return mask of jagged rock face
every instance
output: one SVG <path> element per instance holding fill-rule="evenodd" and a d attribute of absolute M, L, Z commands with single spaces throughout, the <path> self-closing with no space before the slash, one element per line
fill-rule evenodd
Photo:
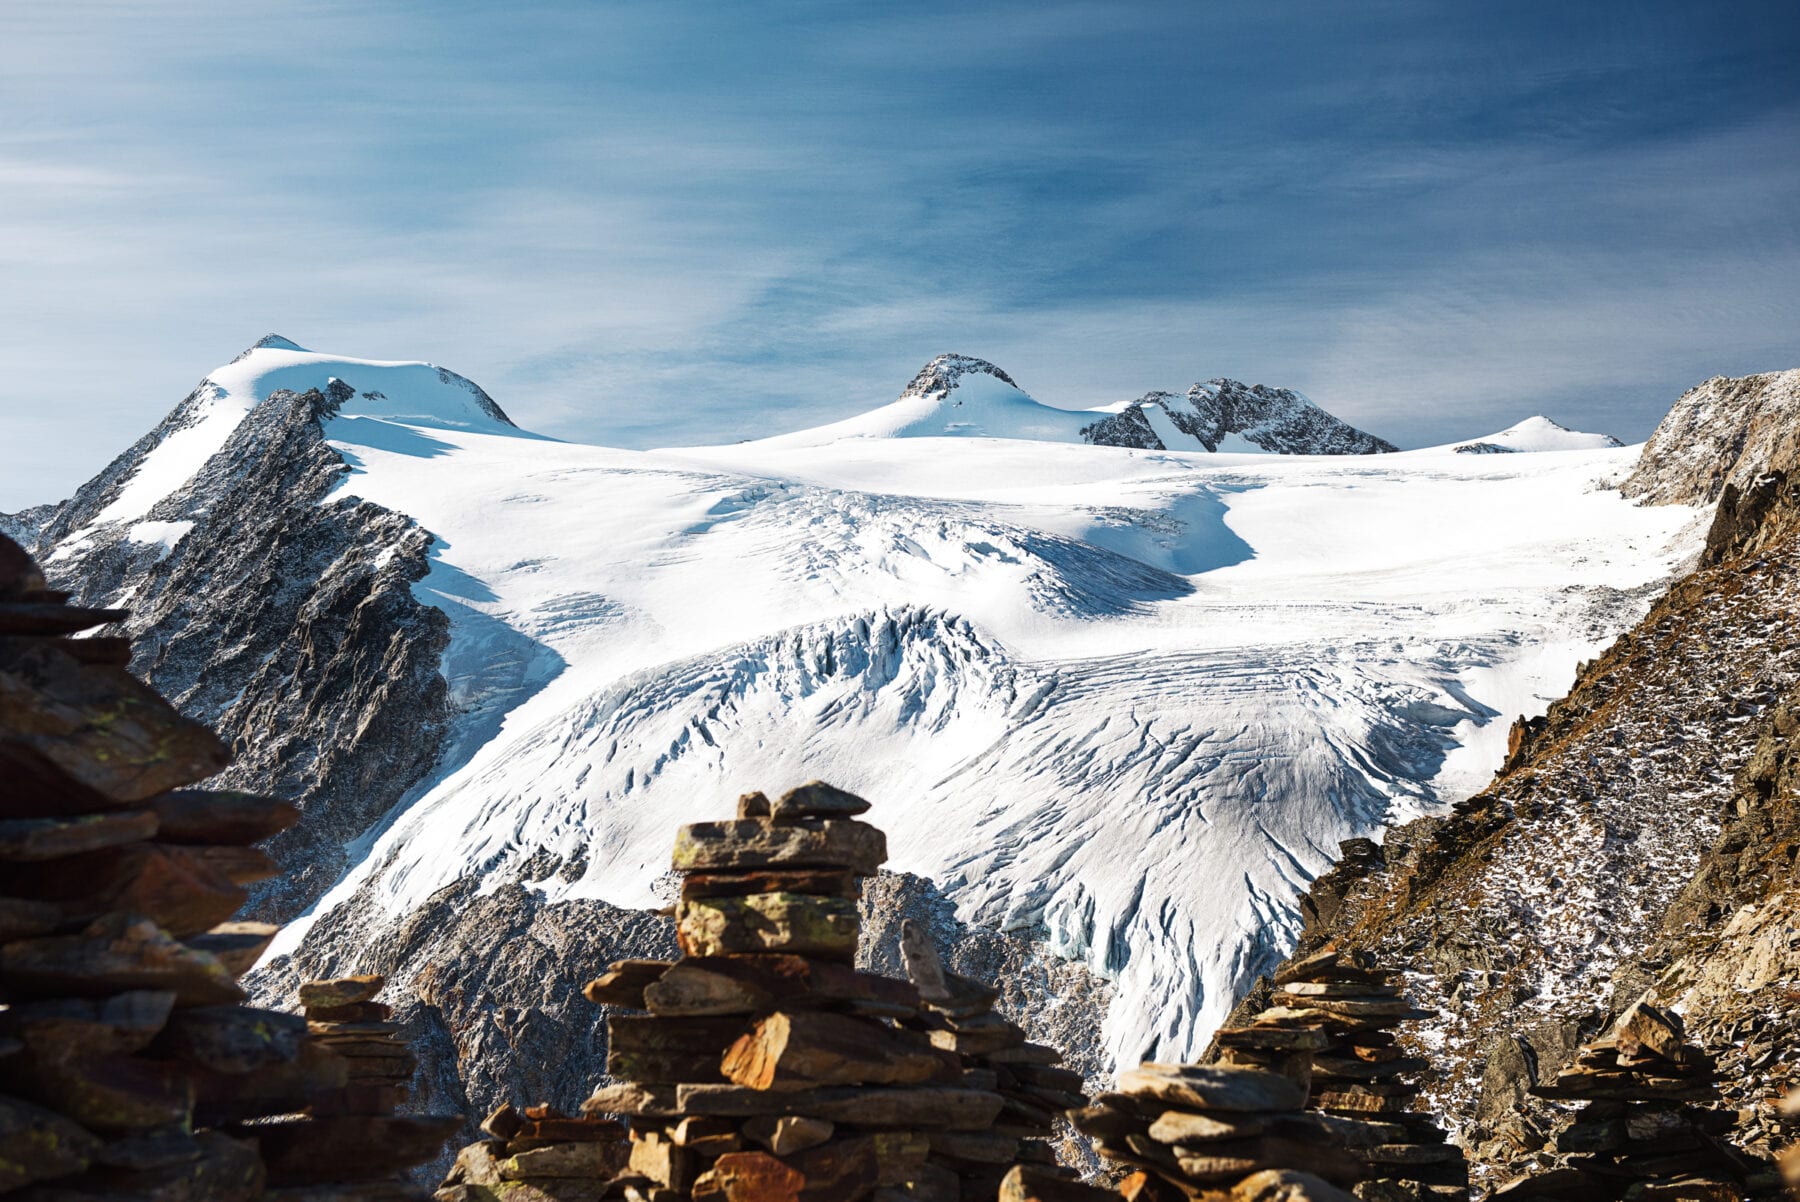
<path fill-rule="evenodd" d="M 1651 503 L 1709 503 L 1719 499 L 1728 483 L 1745 490 L 1759 473 L 1771 470 L 1790 471 L 1800 466 L 1800 369 L 1735 378 L 1714 377 L 1681 396 L 1648 440 L 1637 468 L 1622 486 L 1625 493 Z"/>
<path fill-rule="evenodd" d="M 1367 454 L 1397 451 L 1395 444 L 1351 427 L 1291 389 L 1252 385 L 1221 378 L 1193 385 L 1183 397 L 1162 391 L 1148 393 L 1127 408 L 1084 429 L 1081 435 L 1091 443 L 1150 449 L 1180 449 L 1167 447 L 1144 410 L 1154 405 L 1176 429 L 1197 439 L 1209 452 L 1230 449 L 1226 439 L 1234 434 L 1265 451 L 1284 454 Z"/>
<path fill-rule="evenodd" d="M 259 888 L 247 914 L 282 922 L 313 902 L 346 867 L 344 847 L 380 818 L 437 758 L 446 716 L 446 685 L 438 667 L 449 628 L 443 613 L 414 599 L 409 586 L 425 575 L 432 538 L 409 519 L 363 500 L 327 498 L 349 468 L 324 439 L 322 424 L 347 394 L 277 392 L 253 409 L 193 479 L 155 504 L 141 521 L 183 533 L 169 544 L 137 540 L 113 525 L 89 529 L 154 447 L 191 423 L 209 385 L 204 384 L 151 433 L 62 506 L 43 532 L 43 545 L 62 545 L 48 564 L 52 580 L 89 604 L 117 604 L 132 611 L 126 627 L 136 640 L 132 669 L 192 715 L 214 726 L 234 747 L 237 762 L 214 784 L 273 792 L 296 799 L 306 817 L 270 846 L 284 875 Z"/>
<path fill-rule="evenodd" d="M 1411 1036 L 1435 1062 L 1428 1097 L 1464 1134 L 1487 1169 L 1516 1162 L 1543 1144 L 1554 1119 L 1546 1105 L 1523 1098 L 1525 1086 L 1552 1075 L 1646 989 L 1688 1013 L 1692 1037 L 1725 1060 L 1728 1095 L 1760 1099 L 1800 1061 L 1800 1022 L 1790 1000 L 1800 954 L 1794 942 L 1796 732 L 1800 653 L 1791 600 L 1800 584 L 1800 495 L 1779 473 L 1748 499 L 1729 487 L 1701 565 L 1599 659 L 1585 665 L 1571 693 L 1540 720 L 1516 728 L 1513 750 L 1494 785 L 1444 818 L 1423 819 L 1390 832 L 1383 847 L 1363 847 L 1310 890 L 1302 953 L 1333 939 L 1406 964 L 1414 1002 L 1442 1013 Z M 1755 1118 L 1739 1142 L 1774 1141 Z"/>
<path fill-rule="evenodd" d="M 30 548 L 34 546 L 44 525 L 52 519 L 58 506 L 53 503 L 36 506 L 10 514 L 0 513 L 0 535 L 10 538 L 24 547 Z"/>
<path fill-rule="evenodd" d="M 937 356 L 921 369 L 902 392 L 901 399 L 918 398 L 937 400 L 948 396 L 966 376 L 973 374 L 986 374 L 1016 388 L 1017 384 L 1007 373 L 995 365 L 979 358 L 952 353 Z"/>

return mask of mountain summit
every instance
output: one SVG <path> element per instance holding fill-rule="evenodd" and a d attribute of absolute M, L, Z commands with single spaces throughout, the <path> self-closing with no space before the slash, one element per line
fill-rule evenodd
<path fill-rule="evenodd" d="M 1136 400 L 1076 411 L 1042 403 L 1023 390 L 1005 371 L 987 360 L 958 354 L 942 354 L 930 361 L 917 373 L 895 402 L 843 421 L 769 440 L 780 445 L 811 446 L 846 438 L 943 437 L 985 437 L 1088 444 L 1154 450 L 1327 455 L 1388 453 L 1398 449 L 1394 444 L 1349 426 L 1295 391 L 1220 378 L 1193 385 L 1184 395 L 1156 390 Z"/>

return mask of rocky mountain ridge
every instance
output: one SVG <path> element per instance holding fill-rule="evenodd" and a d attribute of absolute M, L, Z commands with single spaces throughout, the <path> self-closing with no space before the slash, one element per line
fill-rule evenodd
<path fill-rule="evenodd" d="M 1631 1004 L 1646 999 L 1687 1017 L 1687 1037 L 1720 1062 L 1722 1095 L 1738 1108 L 1732 1140 L 1761 1155 L 1797 1134 L 1775 1105 L 1800 1072 L 1800 743 L 1800 643 L 1793 604 L 1800 593 L 1800 412 L 1793 371 L 1704 384 L 1682 398 L 1651 440 L 1627 488 L 1651 500 L 1719 498 L 1702 561 L 1604 654 L 1584 666 L 1568 696 L 1514 729 L 1510 754 L 1492 785 L 1451 812 L 1390 830 L 1382 843 L 1351 841 L 1338 868 L 1315 881 L 1302 904 L 1309 918 L 1295 957 L 1324 946 L 1367 949 L 1407 969 L 1410 999 L 1443 1017 L 1413 1034 L 1414 1047 L 1434 1064 L 1429 1099 L 1456 1127 L 1489 1181 L 1562 1163 L 1568 1114 L 1526 1092 L 1549 1081 Z M 1237 1011 L 1241 1016 L 1262 1003 L 1259 989 Z"/>
<path fill-rule="evenodd" d="M 1269 453 L 1323 455 L 1388 453 L 1398 449 L 1393 443 L 1349 426 L 1294 390 L 1217 378 L 1192 385 L 1185 394 L 1154 390 L 1133 401 L 1087 410 L 1060 410 L 1034 401 L 1020 389 L 1015 402 L 1033 407 L 1039 421 L 1067 425 L 1068 436 L 1090 444 L 1153 450 L 1257 451 Z M 1015 379 L 987 360 L 956 354 L 937 356 L 918 373 L 902 393 L 899 406 L 909 401 L 928 402 L 945 410 L 952 428 L 961 418 L 955 411 L 964 405 L 957 392 L 972 379 L 988 378 L 1018 390 Z"/>

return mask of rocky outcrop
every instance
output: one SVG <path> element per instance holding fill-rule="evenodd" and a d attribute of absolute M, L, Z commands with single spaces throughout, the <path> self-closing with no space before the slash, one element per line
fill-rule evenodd
<path fill-rule="evenodd" d="M 62 507 L 42 537 L 62 549 L 50 562 L 52 578 L 90 604 L 129 599 L 133 612 L 123 628 L 136 638 L 132 669 L 192 715 L 216 726 L 238 755 L 218 784 L 275 791 L 296 799 L 304 820 L 270 846 L 284 873 L 259 890 L 252 912 L 280 922 L 309 906 L 346 868 L 344 847 L 385 814 L 438 759 L 448 711 L 447 687 L 439 665 L 449 634 L 445 613 L 418 600 L 410 587 L 427 573 L 432 537 L 409 519 L 357 498 L 331 498 L 349 468 L 325 440 L 322 425 L 351 394 L 347 384 L 330 394 L 277 392 L 252 409 L 194 477 L 152 507 L 142 520 L 182 533 L 171 545 L 137 540 L 117 524 L 90 525 L 153 446 L 193 418 L 194 397 Z"/>
<path fill-rule="evenodd" d="M 1735 378 L 1714 377 L 1683 395 L 1653 432 L 1633 473 L 1622 486 L 1626 494 L 1657 504 L 1705 504 L 1717 500 L 1729 484 L 1744 492 L 1757 476 L 1772 470 L 1789 471 L 1800 465 L 1800 369 Z"/>
<path fill-rule="evenodd" d="M 1386 453 L 1398 450 L 1394 444 L 1350 426 L 1291 389 L 1246 384 L 1221 378 L 1193 385 L 1183 397 L 1169 392 L 1152 392 L 1113 414 L 1081 430 L 1082 436 L 1091 443 L 1152 449 L 1183 449 L 1166 447 L 1145 410 L 1154 405 L 1178 431 L 1194 438 L 1209 451 L 1230 449 L 1226 439 L 1234 435 L 1262 450 L 1274 453 L 1321 455 Z"/>
<path fill-rule="evenodd" d="M 1004 370 L 986 360 L 949 352 L 935 357 L 920 370 L 901 393 L 901 400 L 917 398 L 939 400 L 948 397 L 965 377 L 974 374 L 985 374 L 1016 388 L 1017 384 Z"/>
<path fill-rule="evenodd" d="M 1546 1148 L 1556 1127 L 1555 1113 L 1528 1091 L 1556 1076 L 1629 1005 L 1643 997 L 1687 1016 L 1687 1038 L 1720 1060 L 1720 1091 L 1740 1108 L 1726 1137 L 1741 1152 L 1758 1155 L 1779 1145 L 1786 1131 L 1771 1102 L 1800 1064 L 1800 1024 L 1787 991 L 1799 979 L 1795 817 L 1790 742 L 1800 723 L 1800 641 L 1790 601 L 1800 586 L 1800 495 L 1782 472 L 1755 471 L 1744 489 L 1728 479 L 1702 561 L 1631 631 L 1581 671 L 1571 692 L 1541 719 L 1515 727 L 1511 753 L 1493 785 L 1446 815 L 1390 830 L 1383 845 L 1357 846 L 1309 891 L 1302 955 L 1329 942 L 1370 951 L 1407 969 L 1408 996 L 1445 1017 L 1423 1025 L 1410 1044 L 1433 1059 L 1426 1100 L 1460 1129 L 1482 1173 L 1513 1171 Z"/>
<path fill-rule="evenodd" d="M 410 1199 L 398 1172 L 429 1158 L 458 1120 L 393 1114 L 395 1068 L 405 1069 L 405 1051 L 382 1025 L 373 1048 L 362 1013 L 317 1010 L 316 1002 L 363 1002 L 381 983 L 305 996 L 310 1019 L 248 1006 L 237 978 L 270 943 L 274 926 L 233 920 L 247 885 L 273 874 L 273 862 L 254 845 L 299 819 L 294 806 L 252 794 L 192 788 L 229 759 L 224 744 L 122 668 L 130 650 L 121 639 L 66 637 L 123 617 L 118 611 L 67 605 L 16 543 L 0 537 L 0 944 L 0 1192 L 36 1199 L 206 1199 L 212 1202 L 301 1202 L 320 1198 Z"/>

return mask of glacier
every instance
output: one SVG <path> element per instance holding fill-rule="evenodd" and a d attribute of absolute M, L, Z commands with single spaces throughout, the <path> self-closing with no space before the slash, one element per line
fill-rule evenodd
<path fill-rule="evenodd" d="M 189 417 L 120 469 L 108 502 L 69 535 L 73 547 L 118 525 L 165 556 L 186 531 L 144 517 L 275 389 L 328 388 L 339 402 L 324 435 L 348 468 L 330 499 L 360 498 L 409 517 L 432 535 L 429 570 L 412 591 L 450 619 L 443 665 L 457 719 L 439 766 L 353 848 L 345 877 L 270 950 L 292 951 L 317 919 L 354 896 L 397 925 L 443 888 L 469 879 L 640 909 L 665 904 L 673 827 L 717 816 L 736 792 L 823 777 L 870 798 L 898 870 L 932 879 L 966 922 L 1030 935 L 1116 984 L 1103 1038 L 1115 1061 L 1194 1058 L 1243 989 L 1293 944 L 1299 891 L 1333 863 L 1339 843 L 1442 808 L 1480 788 L 1501 760 L 1510 719 L 1540 712 L 1698 549 L 1696 509 L 1631 504 L 1616 489 L 1639 453 L 1598 436 L 1544 438 L 1535 423 L 1483 439 L 1529 454 L 1466 455 L 1451 446 L 1380 454 L 1286 455 L 1234 439 L 1248 454 L 1087 444 L 1074 426 L 1101 411 L 1052 411 L 989 372 L 831 427 L 728 446 L 629 451 L 557 441 L 517 428 L 476 385 L 434 366 L 314 355 L 281 338 L 253 348 L 195 392 Z M 564 867 L 550 877 L 527 869 L 546 852 Z"/>

